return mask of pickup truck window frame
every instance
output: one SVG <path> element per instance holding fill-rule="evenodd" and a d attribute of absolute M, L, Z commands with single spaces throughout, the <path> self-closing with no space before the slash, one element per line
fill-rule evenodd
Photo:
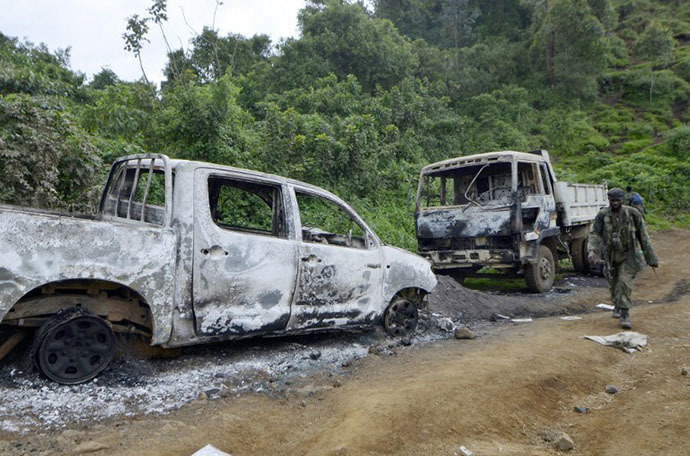
<path fill-rule="evenodd" d="M 113 163 L 109 176 L 102 194 L 98 212 L 102 216 L 118 220 L 139 223 L 144 223 L 157 226 L 169 227 L 172 223 L 173 201 L 173 176 L 171 163 L 167 156 L 160 154 L 153 155 L 132 155 L 120 158 Z M 162 223 L 146 220 L 146 209 L 153 175 L 156 171 L 164 173 L 165 191 L 165 212 Z M 141 204 L 133 200 L 139 186 L 138 182 L 144 174 L 148 175 L 143 197 Z M 124 179 L 120 179 L 122 175 L 132 169 L 136 170 L 127 194 L 122 195 Z M 127 211 L 125 216 L 119 215 L 119 206 L 121 201 L 127 201 Z M 140 204 L 141 208 L 139 218 L 133 218 L 132 204 Z M 116 191 L 117 194 L 112 212 L 107 206 L 109 198 Z M 149 203 L 148 207 L 158 207 Z M 156 164 L 160 159 L 161 165 Z M 119 185 L 117 190 L 114 185 Z"/>
<path fill-rule="evenodd" d="M 295 202 L 295 211 L 298 223 L 296 227 L 298 239 L 302 242 L 310 243 L 304 239 L 302 232 L 303 228 L 297 195 L 299 193 L 314 197 L 323 199 L 333 204 L 343 211 L 363 230 L 365 238 L 365 246 L 363 250 L 368 250 L 380 248 L 381 243 L 377 237 L 373 232 L 357 213 L 346 204 L 326 194 L 304 187 L 292 185 L 292 195 Z M 329 244 L 337 247 L 356 248 L 356 247 L 345 246 L 334 244 Z"/>
<path fill-rule="evenodd" d="M 283 188 L 280 183 L 276 183 L 239 178 L 236 176 L 214 173 L 208 175 L 206 180 L 209 203 L 210 219 L 221 229 L 263 236 L 270 236 L 282 239 L 287 239 L 288 232 Z M 252 192 L 249 187 L 262 187 L 273 191 L 273 195 L 271 205 L 272 216 L 271 225 L 271 231 L 267 231 L 247 226 L 233 225 L 226 225 L 219 222 L 213 212 L 213 198 L 211 198 L 211 189 L 212 181 L 220 181 L 219 185 L 223 185 L 241 190 L 255 195 L 263 200 L 258 192 Z"/>

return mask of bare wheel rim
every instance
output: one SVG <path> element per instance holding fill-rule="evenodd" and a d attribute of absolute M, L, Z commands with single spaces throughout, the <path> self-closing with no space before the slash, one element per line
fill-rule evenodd
<path fill-rule="evenodd" d="M 114 337 L 111 329 L 106 322 L 98 317 L 90 315 L 82 315 L 56 325 L 48 329 L 40 343 L 38 354 L 38 363 L 42 372 L 50 379 L 63 384 L 75 384 L 85 382 L 96 376 L 108 365 L 112 358 L 114 350 Z"/>
<path fill-rule="evenodd" d="M 389 334 L 398 337 L 406 337 L 414 333 L 418 322 L 418 313 L 416 305 L 412 302 L 406 299 L 397 299 L 387 309 L 384 321 L 385 328 Z"/>
<path fill-rule="evenodd" d="M 551 262 L 546 258 L 543 257 L 539 259 L 538 273 L 540 277 L 544 282 L 548 281 L 552 274 L 552 269 Z"/>

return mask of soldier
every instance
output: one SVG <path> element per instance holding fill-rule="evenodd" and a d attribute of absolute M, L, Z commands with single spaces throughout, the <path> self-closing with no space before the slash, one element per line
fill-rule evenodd
<path fill-rule="evenodd" d="M 608 191 L 609 206 L 600 210 L 595 219 L 588 239 L 588 259 L 593 263 L 597 258 L 598 252 L 601 252 L 609 272 L 606 276 L 609 282 L 611 297 L 614 305 L 613 318 L 620 318 L 620 324 L 623 329 L 631 329 L 629 311 L 631 305 L 632 283 L 636 274 L 643 266 L 638 244 L 642 249 L 646 263 L 653 268 L 658 267 L 658 260 L 651 245 L 642 216 L 637 210 L 622 204 L 625 194 L 621 188 L 615 188 Z"/>
<path fill-rule="evenodd" d="M 642 197 L 636 192 L 632 191 L 632 188 L 629 184 L 626 188 L 626 191 L 624 200 L 624 204 L 632 207 L 638 210 L 644 219 L 647 211 L 644 205 Z"/>

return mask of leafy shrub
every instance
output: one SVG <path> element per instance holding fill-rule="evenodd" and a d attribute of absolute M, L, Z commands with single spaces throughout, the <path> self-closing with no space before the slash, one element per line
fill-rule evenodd
<path fill-rule="evenodd" d="M 679 157 L 686 158 L 690 156 L 690 125 L 687 124 L 668 131 L 665 135 L 665 141 L 671 153 Z"/>
<path fill-rule="evenodd" d="M 0 201 L 20 205 L 86 211 L 93 208 L 98 197 L 99 170 L 102 170 L 102 163 L 89 138 L 77 125 L 71 115 L 65 112 L 63 106 L 53 100 L 22 95 L 0 96 Z"/>

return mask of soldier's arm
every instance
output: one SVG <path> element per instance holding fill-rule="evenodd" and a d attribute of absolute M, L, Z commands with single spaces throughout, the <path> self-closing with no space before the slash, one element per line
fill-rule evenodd
<path fill-rule="evenodd" d="M 602 241 L 603 227 L 603 213 L 599 212 L 596 216 L 589 234 L 588 243 L 588 255 L 593 254 L 598 257 L 600 250 L 600 245 Z"/>
<path fill-rule="evenodd" d="M 640 213 L 636 211 L 633 215 L 633 219 L 636 226 L 637 237 L 644 254 L 646 263 L 651 266 L 658 267 L 658 259 L 651 244 L 651 242 L 646 229 L 645 223 Z"/>

